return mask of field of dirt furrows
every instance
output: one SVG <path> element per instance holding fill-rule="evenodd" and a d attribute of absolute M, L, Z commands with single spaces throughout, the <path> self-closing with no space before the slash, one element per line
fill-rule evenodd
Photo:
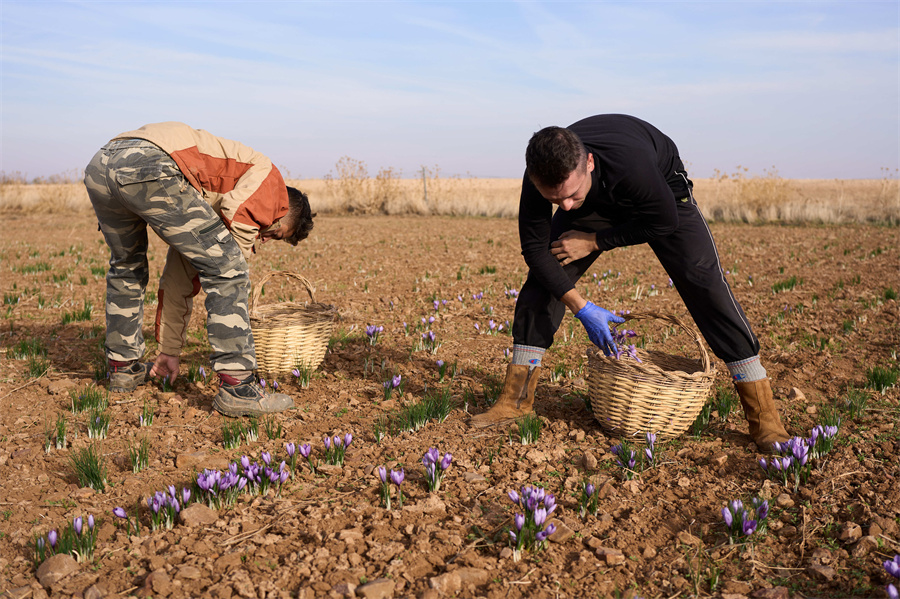
<path fill-rule="evenodd" d="M 211 409 L 216 387 L 209 372 L 202 293 L 196 300 L 180 377 L 171 389 L 155 381 L 130 394 L 107 394 L 103 353 L 106 247 L 90 214 L 70 215 L 10 216 L 0 246 L 2 314 L 0 333 L 0 597 L 571 597 L 883 597 L 891 579 L 881 564 L 900 552 L 900 392 L 898 386 L 900 259 L 897 228 L 869 226 L 767 226 L 712 224 L 724 270 L 758 336 L 786 427 L 792 434 L 808 438 L 816 425 L 837 425 L 833 448 L 807 460 L 798 480 L 764 472 L 720 360 L 709 407 L 683 435 L 655 444 L 654 459 L 625 470 L 610 449 L 625 440 L 642 456 L 645 446 L 600 427 L 589 409 L 587 338 L 579 322 L 567 315 L 544 362 L 535 402 L 538 421 L 495 431 L 473 430 L 466 422 L 493 401 L 505 373 L 515 298 L 526 276 L 514 220 L 428 217 L 319 217 L 311 237 L 297 247 L 267 243 L 250 264 L 254 283 L 273 269 L 300 273 L 313 283 L 315 301 L 334 305 L 337 313 L 323 362 L 302 389 L 295 375 L 266 380 L 294 397 L 295 409 L 257 422 L 256 440 L 236 430 L 255 423 L 226 419 Z M 647 246 L 604 253 L 578 285 L 584 296 L 610 310 L 647 311 L 689 318 L 667 276 Z M 641 348 L 697 358 L 700 351 L 683 332 L 649 318 L 635 325 Z M 510 490 L 550 511 L 533 547 L 517 550 L 509 534 L 521 524 Z M 211 494 L 206 470 L 264 471 L 268 457 L 277 480 Z M 155 356 L 156 285 L 166 250 L 154 237 L 144 318 L 149 360 Z M 430 492 L 422 458 L 429 448 L 453 455 L 438 489 Z M 308 292 L 285 277 L 267 282 L 262 303 L 305 299 Z M 722 509 L 740 499 L 757 527 L 725 526 Z M 323 438 L 353 436 L 341 464 L 328 464 Z M 279 464 L 289 460 L 288 443 L 298 448 L 293 473 L 280 483 Z M 84 485 L 101 468 L 106 473 L 102 491 Z M 584 485 L 591 484 L 593 505 L 581 513 Z M 387 469 L 388 509 L 378 468 Z M 72 412 L 93 398 L 99 409 Z M 521 436 L 539 427 L 538 437 L 525 444 Z M 90 437 L 107 420 L 105 439 Z M 399 487 L 389 481 L 402 470 L 406 476 Z M 366 327 L 384 327 L 373 341 Z M 299 454 L 309 444 L 310 461 Z"/>

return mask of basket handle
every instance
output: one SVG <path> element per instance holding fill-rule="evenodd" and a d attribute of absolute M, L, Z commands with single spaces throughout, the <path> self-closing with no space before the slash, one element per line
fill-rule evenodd
<path fill-rule="evenodd" d="M 302 283 L 309 296 L 311 301 L 315 304 L 314 291 L 311 284 L 306 278 L 299 274 L 288 271 L 273 271 L 263 276 L 253 291 L 250 299 L 249 308 L 249 313 L 253 315 L 265 284 L 272 278 L 276 276 L 284 276 L 296 279 Z"/>
<path fill-rule="evenodd" d="M 622 315 L 626 322 L 630 320 L 657 319 L 666 321 L 679 327 L 693 338 L 699 349 L 701 354 L 701 360 L 705 373 L 709 373 L 711 365 L 710 358 L 703 342 L 698 332 L 694 329 L 686 324 L 678 317 L 674 315 L 654 312 L 634 312 Z"/>

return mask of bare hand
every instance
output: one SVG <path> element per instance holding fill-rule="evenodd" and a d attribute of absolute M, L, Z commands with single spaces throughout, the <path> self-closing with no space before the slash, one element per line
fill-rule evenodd
<path fill-rule="evenodd" d="M 156 377 L 167 378 L 170 384 L 174 382 L 177 377 L 179 372 L 180 358 L 178 357 L 160 353 L 157 357 L 150 371 L 150 377 Z"/>
<path fill-rule="evenodd" d="M 551 252 L 560 262 L 563 266 L 587 256 L 591 253 L 598 250 L 595 234 L 572 230 L 562 233 L 558 240 L 551 243 Z"/>

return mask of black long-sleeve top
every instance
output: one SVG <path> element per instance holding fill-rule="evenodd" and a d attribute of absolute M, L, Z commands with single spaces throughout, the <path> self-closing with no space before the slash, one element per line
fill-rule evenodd
<path fill-rule="evenodd" d="M 688 197 L 692 186 L 673 141 L 649 123 L 627 115 L 610 114 L 591 116 L 567 127 L 577 134 L 594 158 L 591 187 L 582 206 L 569 212 L 573 218 L 595 212 L 614 221 L 611 227 L 597 231 L 597 243 L 601 251 L 623 246 L 641 244 L 674 231 L 678 224 L 676 201 Z M 531 274 L 558 299 L 575 287 L 550 251 L 550 236 L 553 205 L 540 194 L 526 174 L 523 181 L 518 220 L 522 253 Z"/>

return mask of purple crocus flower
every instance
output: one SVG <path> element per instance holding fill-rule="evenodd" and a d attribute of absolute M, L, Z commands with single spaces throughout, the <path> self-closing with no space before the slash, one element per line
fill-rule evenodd
<path fill-rule="evenodd" d="M 207 378 L 207 374 L 204 367 L 201 366 L 199 369 L 199 374 L 204 380 Z"/>
<path fill-rule="evenodd" d="M 547 510 L 542 507 L 537 507 L 534 511 L 533 517 L 535 525 L 539 526 L 543 525 L 547 517 Z"/>
<path fill-rule="evenodd" d="M 83 527 L 83 518 L 80 516 L 74 518 L 73 523 L 74 529 L 77 535 L 81 535 Z"/>
<path fill-rule="evenodd" d="M 392 378 L 392 379 L 391 383 L 393 388 L 398 388 L 401 383 L 402 379 L 401 375 L 397 375 Z"/>
<path fill-rule="evenodd" d="M 722 515 L 727 528 L 731 528 L 733 521 L 733 517 L 731 511 L 726 507 L 721 509 Z"/>
<path fill-rule="evenodd" d="M 387 481 L 387 471 L 385 467 L 379 465 L 378 470 L 378 475 L 382 483 L 386 483 Z"/>
<path fill-rule="evenodd" d="M 439 369 L 444 366 L 444 361 L 442 360 L 438 360 L 437 359 L 436 364 Z"/>
<path fill-rule="evenodd" d="M 769 508 L 768 501 L 764 500 L 757 506 L 756 511 L 757 518 L 761 521 L 766 519 L 768 515 Z"/>
<path fill-rule="evenodd" d="M 127 513 L 125 509 L 121 507 L 117 507 L 112 510 L 113 515 L 117 516 L 116 517 L 124 519 L 128 517 Z"/>
<path fill-rule="evenodd" d="M 900 555 L 896 555 L 892 560 L 888 560 L 883 563 L 883 566 L 888 573 L 892 576 L 896 578 L 900 578 Z"/>
<path fill-rule="evenodd" d="M 351 433 L 346 433 L 344 437 L 344 447 L 345 449 L 349 447 L 353 439 L 353 437 Z"/>
<path fill-rule="evenodd" d="M 767 466 L 768 466 L 767 462 L 765 458 L 760 458 L 759 460 L 759 464 L 763 471 L 767 471 Z"/>
<path fill-rule="evenodd" d="M 311 446 L 308 444 L 303 444 L 299 446 L 298 450 L 302 457 L 308 459 L 311 453 Z"/>
<path fill-rule="evenodd" d="M 279 480 L 279 484 L 284 484 L 289 477 L 289 471 L 285 470 L 280 471 Z"/>
<path fill-rule="evenodd" d="M 285 444 L 285 448 L 286 452 L 289 457 L 293 457 L 295 454 L 296 450 L 296 446 L 293 442 L 289 442 Z"/>
<path fill-rule="evenodd" d="M 182 490 L 182 500 L 183 504 L 187 505 L 189 503 L 191 495 L 191 490 L 187 487 L 183 487 Z"/>
<path fill-rule="evenodd" d="M 259 381 L 260 386 L 264 389 L 266 386 L 266 382 L 265 380 L 261 378 Z"/>
<path fill-rule="evenodd" d="M 894 584 L 888 584 L 886 587 L 886 591 L 888 595 L 889 599 L 900 599 L 900 592 Z"/>
<path fill-rule="evenodd" d="M 405 478 L 405 470 L 401 469 L 400 471 L 396 471 L 392 470 L 390 474 L 391 479 L 392 483 L 398 487 L 401 485 Z"/>
<path fill-rule="evenodd" d="M 440 463 L 441 470 L 446 470 L 451 465 L 452 461 L 452 454 L 446 452 L 443 458 Z"/>
<path fill-rule="evenodd" d="M 330 437 L 326 436 L 323 440 L 326 450 L 330 450 L 331 448 L 331 444 L 332 442 Z"/>
<path fill-rule="evenodd" d="M 524 514 L 516 513 L 514 516 L 514 523 L 518 531 L 521 531 L 523 527 L 525 522 L 525 518 Z"/>
<path fill-rule="evenodd" d="M 742 528 L 744 535 L 748 536 L 752 534 L 756 531 L 757 525 L 757 520 L 744 520 L 742 523 Z"/>
<path fill-rule="evenodd" d="M 272 458 L 270 453 L 265 451 L 264 451 L 262 452 L 261 453 L 261 458 L 268 467 L 271 463 Z"/>
<path fill-rule="evenodd" d="M 514 490 L 510 490 L 509 492 L 508 490 L 508 496 L 513 503 L 515 504 L 519 504 L 519 502 L 520 498 L 518 493 Z"/>
<path fill-rule="evenodd" d="M 242 466 L 244 470 L 246 470 L 250 468 L 250 461 L 248 456 L 246 455 L 242 455 L 240 459 L 241 466 Z"/>
<path fill-rule="evenodd" d="M 737 499 L 730 502 L 731 511 L 736 515 L 744 510 L 744 506 L 741 500 Z"/>
<path fill-rule="evenodd" d="M 94 518 L 92 514 L 89 514 L 87 521 L 88 528 L 89 530 L 93 530 L 94 528 L 95 522 Z"/>
<path fill-rule="evenodd" d="M 299 369 L 296 368 L 291 371 L 292 375 L 296 377 L 297 378 L 299 378 L 301 373 L 300 373 Z"/>
<path fill-rule="evenodd" d="M 55 529 L 48 532 L 47 538 L 49 543 L 51 548 L 55 548 L 58 538 L 58 534 Z"/>
<path fill-rule="evenodd" d="M 547 511 L 548 516 L 555 510 L 556 506 L 555 496 L 551 494 L 547 494 L 544 499 L 544 505 Z"/>
<path fill-rule="evenodd" d="M 589 497 L 593 495 L 595 490 L 595 485 L 589 483 L 585 485 L 585 494 Z"/>

